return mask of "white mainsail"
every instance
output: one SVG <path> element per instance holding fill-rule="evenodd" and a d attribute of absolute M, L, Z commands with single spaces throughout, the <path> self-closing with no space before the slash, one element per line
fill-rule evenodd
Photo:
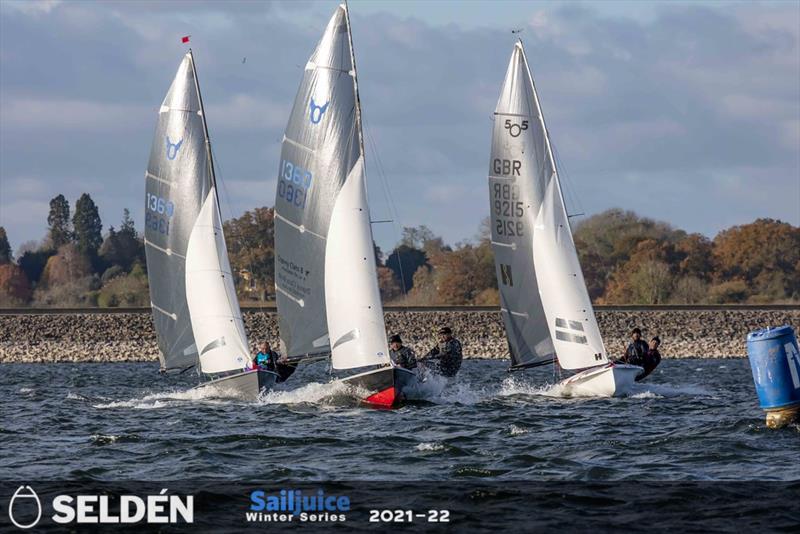
<path fill-rule="evenodd" d="M 608 360 L 578 260 L 561 191 L 558 174 L 540 104 L 521 41 L 515 44 L 496 110 L 489 183 L 493 217 L 492 234 L 504 318 L 515 368 L 550 362 L 554 351 L 560 366 L 566 369 L 580 369 L 602 364 Z M 536 289 L 534 294 L 525 289 Z"/>

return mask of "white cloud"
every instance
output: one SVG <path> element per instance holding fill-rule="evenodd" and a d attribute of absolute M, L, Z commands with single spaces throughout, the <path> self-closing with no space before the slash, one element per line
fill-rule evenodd
<path fill-rule="evenodd" d="M 145 122 L 153 122 L 158 108 L 132 104 L 123 104 L 84 100 L 51 98 L 11 97 L 4 98 L 0 113 L 3 129 L 10 132 L 73 131 L 88 132 L 114 132 L 127 129 L 132 125 L 139 125 Z"/>
<path fill-rule="evenodd" d="M 3 6 L 26 15 L 36 16 L 44 14 L 48 14 L 61 4 L 63 3 L 62 0 L 3 0 Z"/>

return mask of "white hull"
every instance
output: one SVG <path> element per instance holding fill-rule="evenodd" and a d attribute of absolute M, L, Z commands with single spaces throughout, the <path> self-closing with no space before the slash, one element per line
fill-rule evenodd
<path fill-rule="evenodd" d="M 605 365 L 588 369 L 566 379 L 559 383 L 565 395 L 585 397 L 615 397 L 627 395 L 631 390 L 637 375 L 643 372 L 642 367 L 625 364 L 610 363 Z"/>

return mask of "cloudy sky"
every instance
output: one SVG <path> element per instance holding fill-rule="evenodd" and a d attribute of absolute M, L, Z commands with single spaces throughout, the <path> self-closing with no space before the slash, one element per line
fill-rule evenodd
<path fill-rule="evenodd" d="M 486 181 L 492 113 L 514 39 L 510 29 L 521 29 L 557 155 L 570 211 L 591 214 L 613 207 L 627 208 L 712 237 L 720 229 L 766 216 L 800 224 L 800 3 L 678 2 L 370 2 L 353 0 L 351 14 L 368 144 L 367 161 L 373 219 L 396 218 L 397 224 L 376 226 L 376 238 L 386 250 L 399 238 L 399 226 L 426 224 L 451 243 L 474 235 L 488 210 Z M 89 192 L 100 207 L 105 227 L 119 222 L 124 207 L 130 208 L 141 230 L 145 170 L 158 108 L 185 50 L 179 38 L 191 33 L 222 189 L 223 216 L 230 217 L 253 207 L 273 204 L 281 136 L 306 61 L 336 2 L 61 1 L 25 2 L 2 0 L 0 4 L 0 225 L 7 227 L 13 246 L 45 235 L 49 199 L 61 192 L 73 203 L 82 192 Z"/>

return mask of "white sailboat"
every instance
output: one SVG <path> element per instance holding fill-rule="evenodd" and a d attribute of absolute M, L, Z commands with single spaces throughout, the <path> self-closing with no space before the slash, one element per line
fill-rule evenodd
<path fill-rule="evenodd" d="M 162 371 L 198 369 L 203 381 L 199 387 L 214 387 L 219 393 L 254 398 L 262 391 L 272 387 L 278 379 L 277 373 L 249 368 L 250 352 L 241 312 L 235 290 L 222 227 L 213 162 L 204 110 L 191 49 L 184 57 L 159 111 L 157 125 L 146 176 L 145 241 L 152 312 L 158 338 Z"/>
<path fill-rule="evenodd" d="M 356 373 L 342 380 L 363 390 L 363 401 L 372 405 L 391 406 L 399 400 L 406 385 L 417 381 L 414 373 L 393 366 L 390 360 L 382 305 L 379 292 L 367 195 L 360 104 L 347 5 L 337 7 L 307 64 L 284 135 L 275 202 L 275 278 L 282 350 L 293 362 L 330 355 L 332 367 L 339 374 Z"/>
<path fill-rule="evenodd" d="M 593 396 L 619 396 L 628 391 L 642 368 L 610 361 L 604 346 L 584 280 L 574 244 L 549 137 L 521 40 L 515 44 L 495 112 L 489 179 L 492 237 L 502 314 L 508 338 L 513 370 L 556 363 L 564 370 L 580 371 L 560 383 L 566 394 Z"/>

